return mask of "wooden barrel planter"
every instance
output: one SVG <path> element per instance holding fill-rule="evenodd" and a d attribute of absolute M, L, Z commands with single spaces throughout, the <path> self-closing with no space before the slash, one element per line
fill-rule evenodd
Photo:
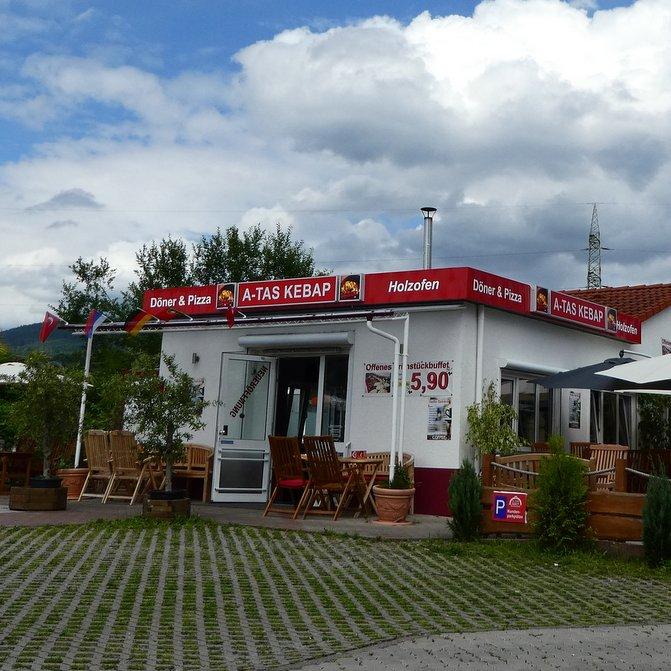
<path fill-rule="evenodd" d="M 11 510 L 34 511 L 46 511 L 65 510 L 67 506 L 67 502 L 68 488 L 62 487 L 55 487 L 42 488 L 34 487 L 14 487 L 10 488 L 9 507 Z"/>
<path fill-rule="evenodd" d="M 184 490 L 172 491 L 174 492 L 151 491 L 145 498 L 143 504 L 143 515 L 149 517 L 172 520 L 178 517 L 190 517 L 191 503 Z"/>

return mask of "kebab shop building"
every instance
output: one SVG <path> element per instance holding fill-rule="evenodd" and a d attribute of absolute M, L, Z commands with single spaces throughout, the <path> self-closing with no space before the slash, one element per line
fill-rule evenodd
<path fill-rule="evenodd" d="M 163 289 L 146 292 L 142 309 L 160 318 L 168 312 L 180 316 L 155 325 L 163 331 L 162 349 L 194 377 L 205 400 L 216 402 L 204 411 L 205 428 L 193 438 L 215 449 L 212 501 L 265 502 L 272 478 L 267 435 L 332 435 L 339 451 L 389 451 L 396 416 L 396 450 L 415 455 L 416 509 L 418 513 L 447 515 L 446 494 L 450 476 L 473 451 L 465 439 L 467 407 L 481 399 L 483 388 L 491 382 L 518 412 L 517 433 L 528 443 L 546 440 L 551 432 L 561 432 L 567 440 L 589 440 L 595 424 L 588 390 L 548 390 L 534 382 L 539 377 L 616 356 L 622 348 L 636 348 L 641 340 L 641 321 L 608 307 L 565 293 L 552 291 L 471 268 L 460 267 Z"/>

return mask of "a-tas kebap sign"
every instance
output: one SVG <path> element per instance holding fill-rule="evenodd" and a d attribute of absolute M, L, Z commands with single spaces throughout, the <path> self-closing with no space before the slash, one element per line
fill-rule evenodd
<path fill-rule="evenodd" d="M 553 320 L 557 319 L 604 333 L 632 343 L 641 343 L 641 320 L 611 308 L 562 292 L 549 290 L 472 268 L 458 267 L 336 276 L 273 280 L 151 290 L 144 293 L 143 309 L 152 315 L 170 307 L 190 315 L 212 315 L 232 307 L 248 310 L 270 310 L 297 307 L 308 309 L 329 305 L 337 309 L 356 306 L 376 307 L 468 301 L 512 312 Z"/>

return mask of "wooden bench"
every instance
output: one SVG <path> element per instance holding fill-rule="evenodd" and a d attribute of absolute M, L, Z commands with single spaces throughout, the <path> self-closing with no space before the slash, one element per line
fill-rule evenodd
<path fill-rule="evenodd" d="M 596 471 L 590 484 L 597 489 L 613 489 L 615 482 L 615 470 L 616 460 L 621 459 L 626 459 L 629 452 L 628 446 L 609 444 L 591 444 L 590 449 L 590 456 L 594 463 L 594 468 L 589 470 Z"/>

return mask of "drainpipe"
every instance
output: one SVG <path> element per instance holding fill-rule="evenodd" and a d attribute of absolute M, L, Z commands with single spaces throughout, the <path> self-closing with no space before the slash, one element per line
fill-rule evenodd
<path fill-rule="evenodd" d="M 409 335 L 409 314 L 405 314 L 404 319 L 403 344 L 402 358 L 401 387 L 400 418 L 399 425 L 398 450 L 400 463 L 403 463 L 404 433 L 405 408 L 407 393 L 408 353 Z"/>
<path fill-rule="evenodd" d="M 366 325 L 369 331 L 394 343 L 394 362 L 390 382 L 392 397 L 392 427 L 390 451 L 390 462 L 389 479 L 392 480 L 394 476 L 396 461 L 397 428 L 398 418 L 398 371 L 400 356 L 400 342 L 398 337 L 377 328 L 372 325 L 372 315 L 366 320 Z"/>
<path fill-rule="evenodd" d="M 483 372 L 484 342 L 484 305 L 477 305 L 476 338 L 475 367 L 475 402 L 479 404 L 482 400 Z"/>

